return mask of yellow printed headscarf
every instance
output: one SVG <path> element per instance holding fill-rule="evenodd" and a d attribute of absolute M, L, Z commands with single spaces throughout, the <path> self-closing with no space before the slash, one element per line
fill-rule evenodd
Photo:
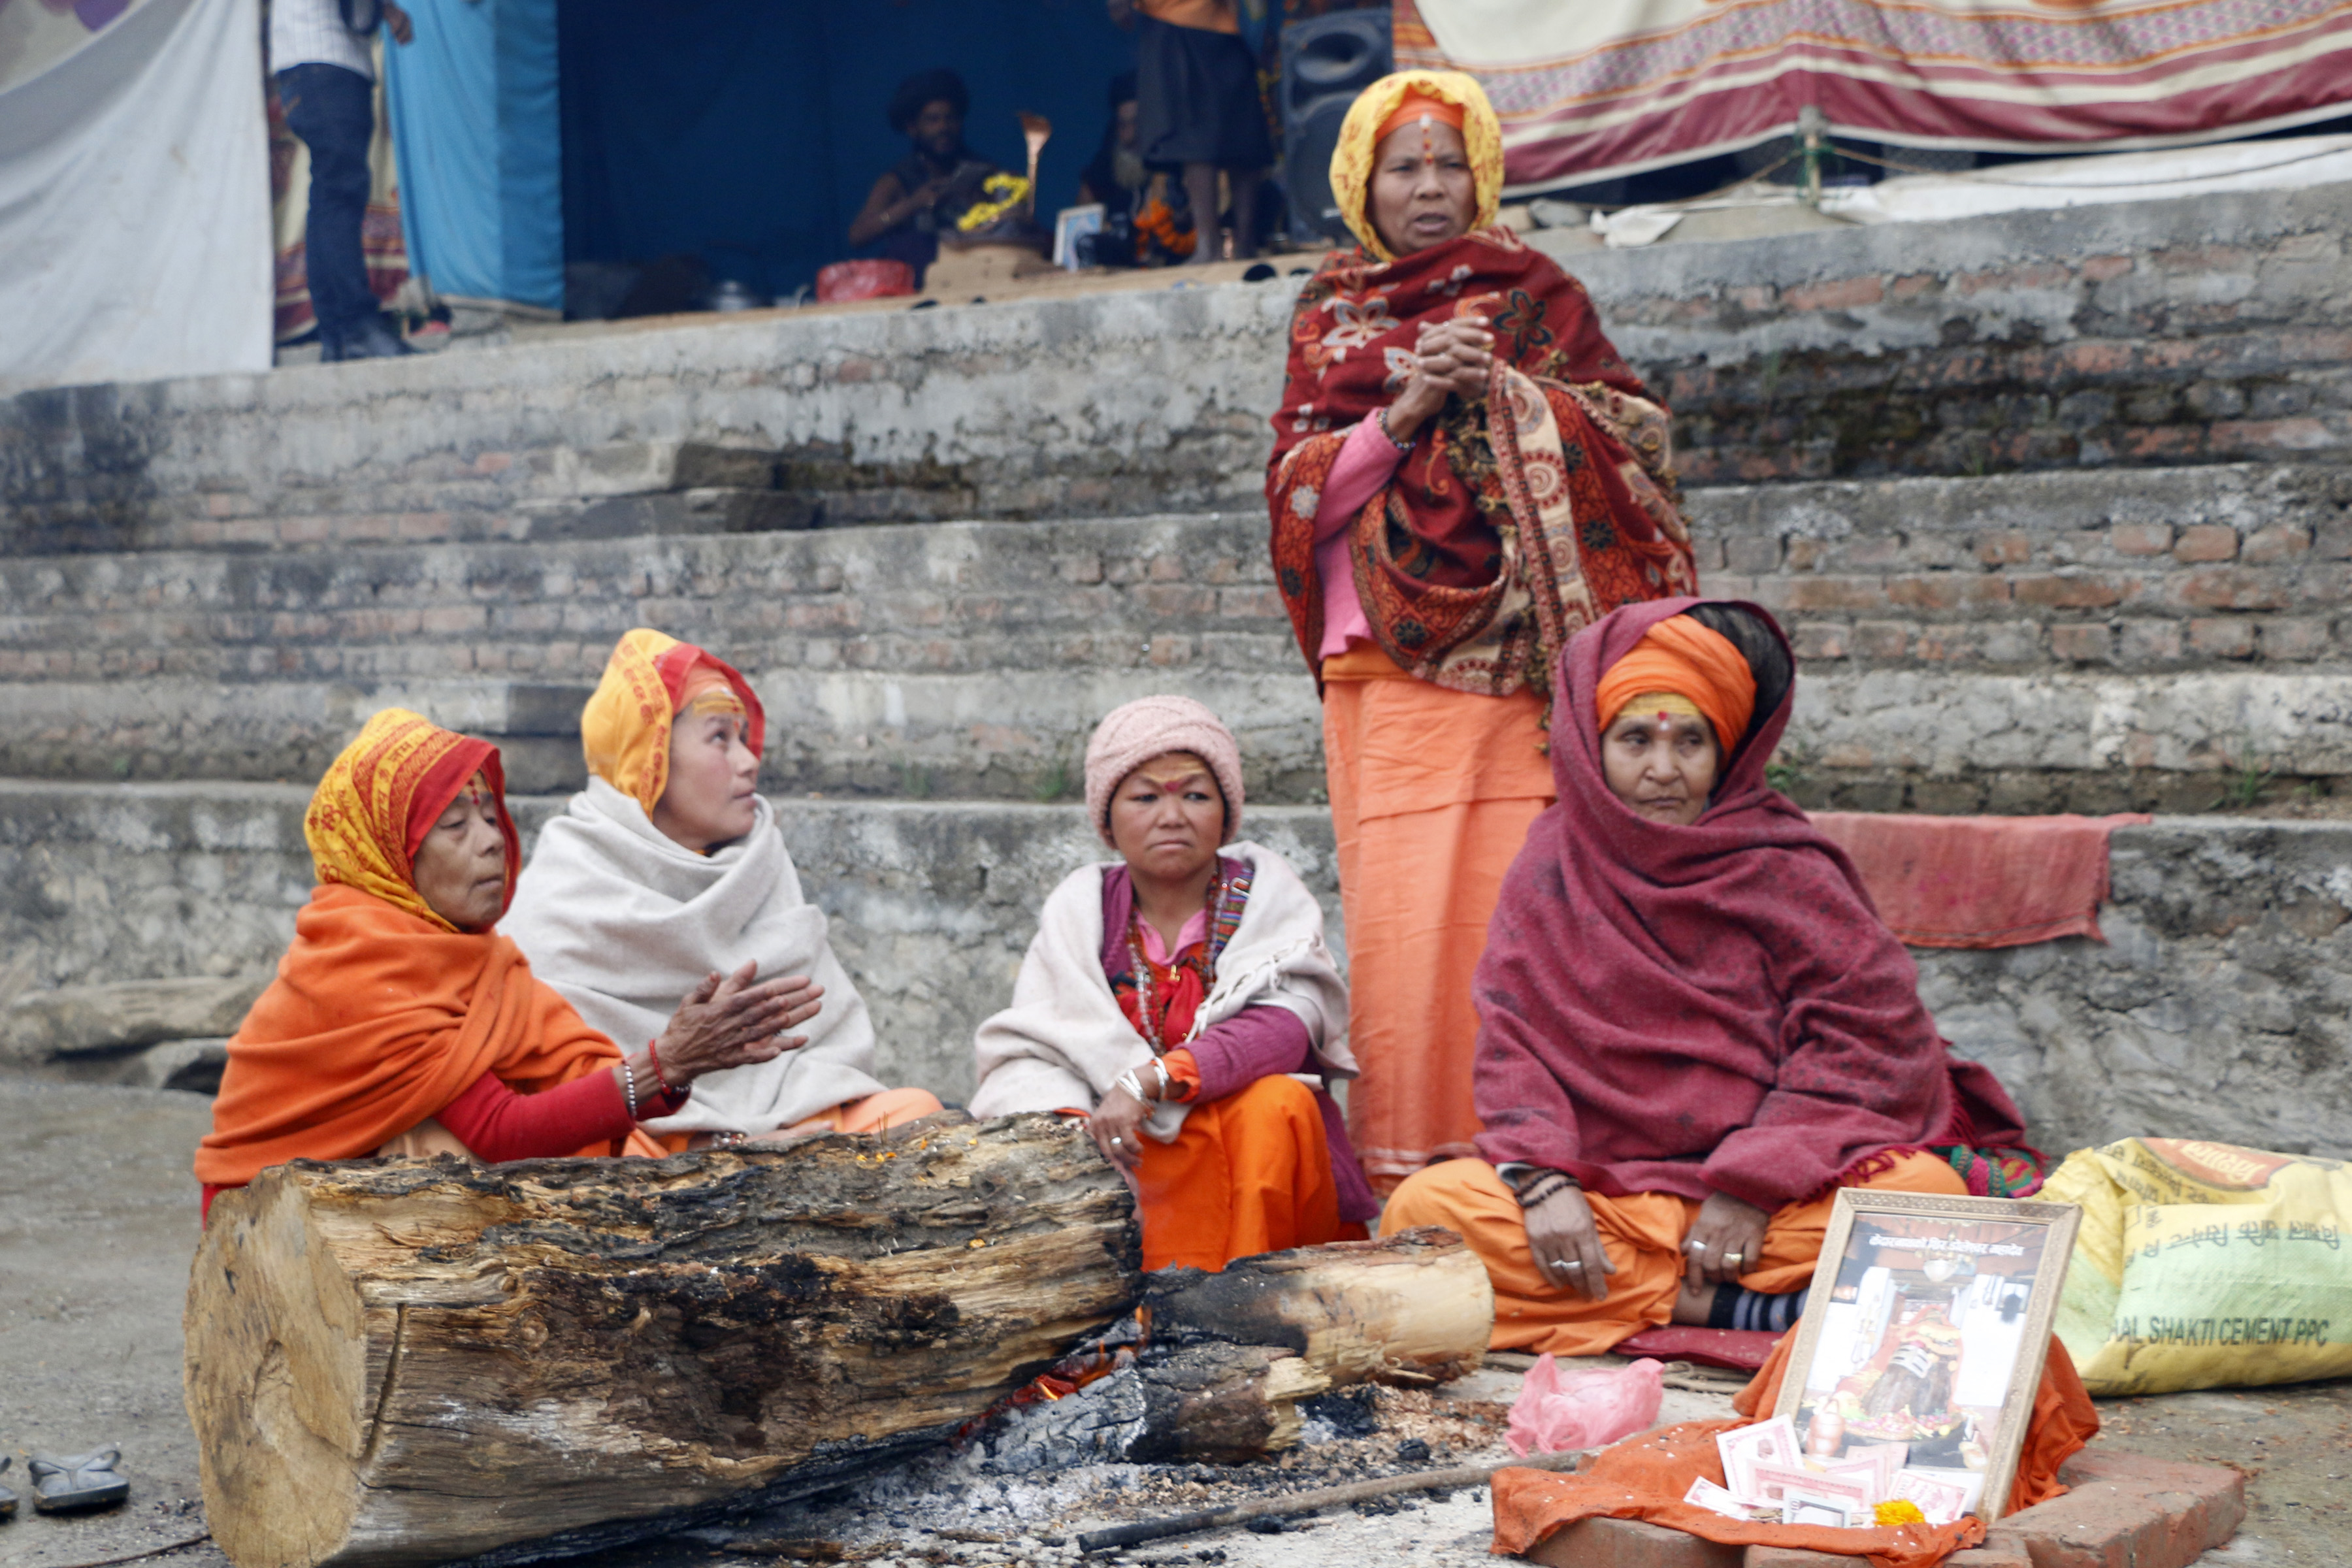
<path fill-rule="evenodd" d="M 487 774 L 506 842 L 508 896 L 510 900 L 520 866 L 520 843 L 503 799 L 504 780 L 499 749 L 492 743 L 444 730 L 413 711 L 389 708 L 375 714 L 327 770 L 305 815 L 304 830 L 319 881 L 350 886 L 453 931 L 457 929 L 430 908 L 414 886 L 413 856 L 425 835 L 477 773 Z"/>
<path fill-rule="evenodd" d="M 1379 237 L 1368 209 L 1370 184 L 1377 151 L 1377 131 L 1410 93 L 1419 93 L 1459 106 L 1465 115 L 1463 132 L 1471 167 L 1477 205 L 1471 229 L 1488 228 L 1496 220 L 1505 177 L 1500 122 L 1480 84 L 1465 72 L 1415 70 L 1394 73 L 1369 86 L 1356 100 L 1344 121 L 1329 169 L 1335 202 L 1349 228 L 1370 253 L 1384 261 L 1396 259 Z"/>
<path fill-rule="evenodd" d="M 756 756 L 763 749 L 764 710 L 744 678 L 735 668 L 705 651 L 648 627 L 627 632 L 614 647 L 600 683 L 581 715 L 583 752 L 588 771 L 637 801 L 650 816 L 667 787 L 673 718 L 689 706 L 732 707 L 713 690 L 714 675 L 746 717 L 746 743 Z"/>

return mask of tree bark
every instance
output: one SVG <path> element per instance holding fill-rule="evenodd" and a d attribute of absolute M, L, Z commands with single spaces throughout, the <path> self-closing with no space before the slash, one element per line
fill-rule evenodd
<path fill-rule="evenodd" d="M 200 1443 L 208 1522 L 236 1568 L 402 1568 L 489 1554 L 495 1562 L 673 1527 L 698 1513 L 820 1489 L 945 1436 L 1134 1305 L 1140 1240 L 1130 1194 L 1077 1126 L 1026 1116 L 975 1126 L 931 1127 L 903 1142 L 828 1137 L 773 1155 L 718 1152 L 659 1161 L 543 1160 L 484 1168 L 452 1160 L 291 1163 L 218 1199 L 193 1271 L 186 1313 L 185 1395 Z"/>
<path fill-rule="evenodd" d="M 1300 1358 L 1335 1386 L 1371 1381 L 1421 1386 L 1454 1379 L 1478 1368 L 1486 1353 L 1494 1321 L 1494 1289 L 1482 1264 L 1458 1235 L 1440 1227 L 1418 1227 L 1372 1241 L 1338 1243 L 1239 1259 L 1217 1275 L 1189 1268 L 1165 1268 L 1150 1277 L 1145 1294 L 1153 1343 L 1170 1348 L 1203 1341 L 1276 1347 Z"/>

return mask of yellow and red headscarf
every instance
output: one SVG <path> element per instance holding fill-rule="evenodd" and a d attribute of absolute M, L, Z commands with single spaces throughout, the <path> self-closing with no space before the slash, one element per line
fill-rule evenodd
<path fill-rule="evenodd" d="M 511 900 L 520 866 L 519 839 L 503 799 L 504 781 L 499 749 L 488 742 L 451 732 L 408 710 L 389 708 L 375 714 L 326 771 L 305 815 L 304 830 L 320 883 L 347 885 L 453 931 L 457 929 L 430 908 L 414 885 L 413 856 L 426 834 L 477 773 L 486 775 L 506 844 L 507 897 Z"/>
<path fill-rule="evenodd" d="M 1343 122 L 1329 170 L 1335 203 L 1349 228 L 1369 252 L 1384 262 L 1396 259 L 1380 237 L 1369 213 L 1369 189 L 1381 140 L 1399 126 L 1414 122 L 1424 113 L 1461 130 L 1467 151 L 1477 203 L 1470 228 L 1475 231 L 1495 224 L 1505 176 L 1500 122 L 1478 81 L 1462 72 L 1411 70 L 1389 75 L 1362 90 Z"/>
<path fill-rule="evenodd" d="M 1756 679 L 1748 659 L 1730 640 L 1688 616 L 1677 615 L 1657 622 L 1622 658 L 1601 674 L 1596 691 L 1597 721 L 1604 733 L 1630 707 L 1639 712 L 1661 711 L 1706 719 L 1726 757 L 1740 744 L 1752 716 L 1757 694 Z"/>
<path fill-rule="evenodd" d="M 628 631 L 614 647 L 599 685 L 582 713 L 583 754 L 589 772 L 633 798 L 650 815 L 667 788 L 672 728 L 675 716 L 693 710 L 739 713 L 745 720 L 747 746 L 756 756 L 763 749 L 765 711 L 749 684 L 735 668 L 705 651 L 647 627 Z"/>

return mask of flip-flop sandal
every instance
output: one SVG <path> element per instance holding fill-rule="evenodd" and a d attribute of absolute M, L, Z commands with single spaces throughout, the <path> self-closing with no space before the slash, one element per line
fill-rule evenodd
<path fill-rule="evenodd" d="M 13 1519 L 17 1507 L 18 1498 L 16 1491 L 5 1486 L 0 1486 L 0 1521 Z M 0 1456 L 0 1473 L 7 1470 L 13 1461 L 10 1456 Z"/>
<path fill-rule="evenodd" d="M 34 1488 L 36 1510 L 45 1513 L 79 1511 L 120 1505 L 127 1497 L 131 1483 L 117 1470 L 121 1456 L 120 1446 L 108 1446 L 80 1456 L 59 1458 L 36 1454 L 29 1458 L 28 1474 Z"/>

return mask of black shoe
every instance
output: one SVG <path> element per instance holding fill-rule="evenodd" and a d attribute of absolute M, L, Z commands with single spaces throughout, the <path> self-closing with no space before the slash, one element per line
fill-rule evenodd
<path fill-rule="evenodd" d="M 121 1504 L 128 1495 L 129 1480 L 118 1470 L 121 1456 L 120 1447 L 110 1445 L 85 1454 L 61 1458 L 36 1453 L 29 1458 L 29 1476 L 35 1489 L 34 1507 L 39 1513 L 69 1512 L 108 1508 Z"/>
<path fill-rule="evenodd" d="M 372 314 L 333 337 L 326 339 L 321 362 L 336 362 L 410 355 L 415 352 L 390 327 L 382 314 Z"/>

